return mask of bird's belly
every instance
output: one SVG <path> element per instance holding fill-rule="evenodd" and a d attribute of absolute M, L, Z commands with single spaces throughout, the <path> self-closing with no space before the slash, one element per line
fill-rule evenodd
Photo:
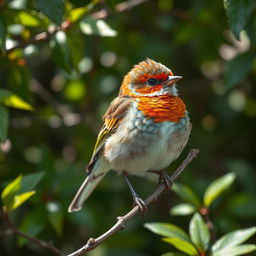
<path fill-rule="evenodd" d="M 112 135 L 106 142 L 104 150 L 104 155 L 109 162 L 113 170 L 120 171 L 125 171 L 128 173 L 143 176 L 150 170 L 161 170 L 168 166 L 171 162 L 177 158 L 180 154 L 187 142 L 190 130 L 188 118 L 186 117 L 183 121 L 178 123 L 172 122 L 153 123 L 153 121 L 149 119 L 139 119 L 132 123 L 135 125 L 126 126 L 127 122 L 122 122 L 115 134 Z"/>

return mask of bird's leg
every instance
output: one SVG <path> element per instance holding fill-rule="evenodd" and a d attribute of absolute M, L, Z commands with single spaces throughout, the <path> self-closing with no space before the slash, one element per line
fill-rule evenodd
<path fill-rule="evenodd" d="M 146 204 L 140 196 L 136 193 L 131 184 L 128 178 L 128 176 L 126 172 L 123 172 L 123 174 L 125 178 L 125 180 L 127 184 L 132 195 L 134 201 L 134 205 L 137 205 L 139 207 L 141 214 L 142 215 L 143 215 L 147 212 L 148 208 Z"/>
<path fill-rule="evenodd" d="M 155 170 L 151 171 L 151 170 L 147 172 L 149 172 L 159 175 L 159 182 L 160 184 L 164 184 L 166 188 L 166 189 L 170 189 L 172 186 L 173 182 L 171 178 L 167 173 L 166 171 L 153 171 Z"/>

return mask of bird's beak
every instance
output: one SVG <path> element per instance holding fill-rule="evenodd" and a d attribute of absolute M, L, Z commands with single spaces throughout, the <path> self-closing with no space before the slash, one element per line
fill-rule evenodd
<path fill-rule="evenodd" d="M 181 76 L 168 76 L 167 80 L 165 82 L 164 80 L 164 85 L 170 86 L 174 84 L 183 77 Z"/>

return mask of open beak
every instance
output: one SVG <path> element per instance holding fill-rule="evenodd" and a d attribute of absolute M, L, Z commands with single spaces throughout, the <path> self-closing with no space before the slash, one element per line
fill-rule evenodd
<path fill-rule="evenodd" d="M 182 78 L 182 76 L 168 76 L 167 80 L 165 82 L 164 80 L 164 85 L 170 86 L 174 84 Z"/>

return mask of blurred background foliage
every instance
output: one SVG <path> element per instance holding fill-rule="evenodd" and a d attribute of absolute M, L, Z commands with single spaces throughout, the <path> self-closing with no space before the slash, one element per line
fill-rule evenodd
<path fill-rule="evenodd" d="M 208 184 L 218 177 L 231 171 L 237 175 L 235 183 L 225 196 L 213 204 L 212 220 L 218 236 L 237 229 L 255 225 L 256 213 L 255 133 L 256 127 L 256 20 L 254 0 L 226 0 L 222 1 L 184 0 L 131 0 L 127 1 L 105 0 L 0 0 L 0 75 L 1 79 L 0 94 L 0 176 L 2 189 L 22 173 L 23 177 L 18 194 L 27 193 L 28 201 L 11 212 L 11 218 L 19 230 L 27 234 L 53 243 L 64 252 L 70 252 L 78 248 L 90 237 L 99 235 L 112 225 L 116 217 L 131 209 L 132 201 L 124 180 L 114 173 L 108 175 L 93 194 L 79 213 L 67 214 L 67 208 L 76 190 L 84 177 L 84 169 L 90 158 L 97 135 L 102 123 L 101 118 L 111 100 L 116 96 L 123 77 L 134 64 L 149 57 L 171 68 L 175 74 L 184 76 L 178 87 L 190 113 L 193 129 L 189 143 L 181 157 L 168 169 L 173 170 L 192 147 L 200 149 L 200 155 L 181 176 L 180 181 L 190 187 L 201 196 Z M 132 220 L 125 230 L 113 236 L 88 256 L 131 255 L 136 256 L 159 255 L 169 250 L 170 245 L 163 243 L 143 226 L 143 222 L 172 222 L 186 230 L 190 220 L 185 216 L 169 216 L 169 208 L 182 201 L 173 193 L 166 193 L 150 210 L 146 216 Z M 1 223 L 0 252 L 4 255 L 49 255 L 51 253 L 22 238 L 5 233 L 5 225 Z M 157 186 L 141 178 L 132 177 L 132 181 L 143 198 Z"/>

